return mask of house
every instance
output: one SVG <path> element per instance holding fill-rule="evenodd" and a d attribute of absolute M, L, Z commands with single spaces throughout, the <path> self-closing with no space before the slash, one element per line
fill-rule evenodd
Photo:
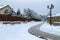
<path fill-rule="evenodd" d="M 0 14 L 7 14 L 11 12 L 12 8 L 8 5 L 4 6 L 0 6 Z"/>
<path fill-rule="evenodd" d="M 60 14 L 58 12 L 57 14 L 53 14 L 51 18 L 52 23 L 56 22 L 60 22 Z M 50 17 L 48 15 L 47 20 L 50 24 Z"/>

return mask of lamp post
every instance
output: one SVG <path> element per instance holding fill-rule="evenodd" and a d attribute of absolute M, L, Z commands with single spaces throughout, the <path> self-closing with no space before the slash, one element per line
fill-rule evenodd
<path fill-rule="evenodd" d="M 54 7 L 54 5 L 52 3 L 49 7 L 49 4 L 47 7 L 50 11 L 49 10 L 50 18 L 50 25 L 52 25 L 52 10 Z"/>

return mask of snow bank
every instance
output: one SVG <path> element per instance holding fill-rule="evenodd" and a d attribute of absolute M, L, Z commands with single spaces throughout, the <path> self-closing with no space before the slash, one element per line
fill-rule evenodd
<path fill-rule="evenodd" d="M 1 24 L 0 22 L 0 40 L 46 40 L 44 39 L 38 38 L 28 33 L 28 29 L 33 26 L 39 24 L 41 22 L 35 22 L 31 21 L 33 22 L 24 23 L 12 25 L 8 24 L 7 25 L 5 24 Z"/>
<path fill-rule="evenodd" d="M 40 27 L 40 30 L 47 33 L 56 35 L 60 36 L 60 26 L 55 26 L 51 25 L 46 22 Z"/>

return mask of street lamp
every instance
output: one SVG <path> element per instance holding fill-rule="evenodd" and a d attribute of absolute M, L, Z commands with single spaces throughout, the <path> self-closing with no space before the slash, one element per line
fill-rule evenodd
<path fill-rule="evenodd" d="M 54 7 L 54 5 L 52 3 L 49 7 L 49 4 L 47 7 L 50 11 L 49 10 L 50 18 L 50 25 L 52 25 L 52 10 Z"/>

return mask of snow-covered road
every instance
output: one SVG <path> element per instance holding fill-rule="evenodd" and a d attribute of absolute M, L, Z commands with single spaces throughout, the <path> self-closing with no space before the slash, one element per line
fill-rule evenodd
<path fill-rule="evenodd" d="M 24 23 L 11 25 L 9 24 L 5 25 L 7 24 L 1 24 L 0 22 L 0 40 L 46 40 L 44 39 L 43 39 L 36 37 L 35 36 L 30 34 L 29 32 L 28 34 L 28 29 L 33 26 L 40 24 L 40 22 L 35 22 L 31 21 L 33 22 Z"/>

